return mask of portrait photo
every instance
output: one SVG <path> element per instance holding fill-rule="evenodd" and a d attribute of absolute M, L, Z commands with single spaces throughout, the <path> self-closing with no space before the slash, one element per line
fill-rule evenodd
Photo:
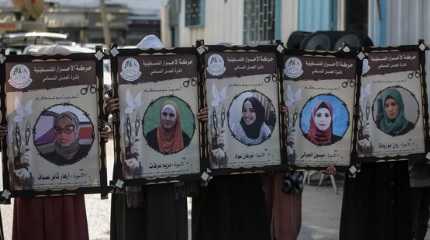
<path fill-rule="evenodd" d="M 372 108 L 373 118 L 377 128 L 384 133 L 393 137 L 404 135 L 411 131 L 415 126 L 418 120 L 420 113 L 418 101 L 412 92 L 403 87 L 397 86 L 391 86 L 380 91 L 376 96 L 373 102 Z"/>
<path fill-rule="evenodd" d="M 196 129 L 195 122 L 195 117 L 189 105 L 183 100 L 178 97 L 171 95 L 173 96 L 164 96 L 157 99 L 150 103 L 143 116 L 143 134 L 148 145 L 154 150 L 164 155 L 168 155 L 178 153 L 187 147 L 190 143 Z"/>
<path fill-rule="evenodd" d="M 345 134 L 350 124 L 349 112 L 345 103 L 341 99 L 334 95 L 330 94 L 322 94 L 313 97 L 308 100 L 303 107 L 300 113 L 300 128 L 304 137 L 314 145 L 323 146 L 331 145 L 341 140 Z"/>
<path fill-rule="evenodd" d="M 33 131 L 33 138 L 35 147 L 43 158 L 52 163 L 59 166 L 70 165 L 78 162 L 88 155 L 94 140 L 94 125 L 91 121 L 88 114 L 75 105 L 65 103 L 52 106 L 41 112 L 41 113 L 37 119 Z"/>
<path fill-rule="evenodd" d="M 255 90 L 249 90 L 241 93 L 233 98 L 228 111 L 228 122 L 230 131 L 232 135 L 236 140 L 245 145 L 257 145 L 262 143 L 271 137 L 274 128 L 276 123 L 276 112 L 272 101 L 266 96 L 260 92 Z"/>

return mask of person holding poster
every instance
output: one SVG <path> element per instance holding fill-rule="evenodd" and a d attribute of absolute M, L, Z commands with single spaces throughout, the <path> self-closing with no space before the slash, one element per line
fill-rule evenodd
<path fill-rule="evenodd" d="M 84 240 L 89 239 L 86 215 L 84 196 L 80 194 L 71 196 L 46 197 L 42 198 L 15 198 L 14 204 L 13 221 L 13 225 L 12 240 L 56 240 L 60 239 L 65 240 Z M 39 54 L 51 55 L 60 54 L 69 54 L 75 51 L 55 45 L 56 46 L 48 46 L 40 48 L 36 52 Z M 109 131 L 105 128 L 99 130 L 102 140 L 106 140 L 109 136 Z M 7 126 L 2 126 L 0 130 L 0 137 L 7 137 Z M 67 134 L 72 127 L 67 127 L 63 126 L 61 131 Z M 60 120 L 69 121 L 62 118 L 58 119 L 58 128 L 61 125 Z M 64 142 L 58 134 L 58 141 L 70 146 Z M 22 173 L 18 176 L 25 177 Z"/>
<path fill-rule="evenodd" d="M 263 190 L 263 176 L 258 174 L 247 174 L 243 175 L 217 176 L 209 182 L 207 187 L 202 187 L 193 198 L 192 218 L 193 222 L 192 228 L 193 230 L 192 239 L 199 240 L 221 240 L 246 239 L 271 240 L 270 227 L 270 214 L 267 210 L 269 205 L 266 201 L 266 196 Z M 199 120 L 206 122 L 208 119 L 208 111 L 206 107 L 200 111 L 198 115 Z M 257 117 L 255 113 L 254 116 L 242 116 L 250 118 L 242 121 L 249 121 L 250 125 L 257 121 Z"/>
<path fill-rule="evenodd" d="M 378 99 L 378 112 L 376 122 L 379 129 L 385 133 L 391 136 L 397 136 L 402 135 L 408 132 L 414 128 L 414 124 L 405 118 L 405 112 L 403 100 L 401 95 L 399 91 L 394 88 L 389 88 L 384 91 L 381 99 Z"/>
<path fill-rule="evenodd" d="M 430 165 L 427 159 L 423 161 L 409 161 L 409 170 L 411 193 L 410 197 L 411 201 L 412 229 L 412 239 L 417 240 L 424 240 L 428 229 L 428 223 L 430 216 Z"/>
<path fill-rule="evenodd" d="M 115 193 L 112 195 L 111 228 L 110 235 L 112 240 L 135 240 L 139 239 L 152 240 L 188 240 L 187 215 L 187 192 L 189 185 L 180 182 L 178 183 L 171 183 L 147 185 L 143 186 L 128 186 L 125 190 L 125 194 L 119 194 Z M 180 115 L 175 104 L 170 102 L 165 102 L 161 108 L 160 113 L 160 125 L 148 133 L 146 137 L 150 146 L 154 149 L 158 149 L 162 154 L 171 154 L 180 151 L 190 142 L 190 138 L 184 134 L 180 124 Z M 137 48 L 144 49 L 152 48 L 159 49 L 164 47 L 162 43 L 158 37 L 154 35 L 147 35 L 137 44 Z M 112 104 L 106 107 L 112 112 L 120 110 L 118 104 Z M 118 99 L 112 98 L 107 101 L 110 103 L 117 103 Z M 120 173 L 114 171 L 114 175 Z M 131 166 L 124 165 L 126 168 Z"/>
<path fill-rule="evenodd" d="M 407 239 L 411 239 L 411 217 L 409 175 L 407 161 L 396 161 L 398 162 L 378 163 L 363 163 L 360 172 L 355 178 L 347 175 L 345 181 L 341 217 L 339 240 L 357 240 L 368 239 L 381 240 L 396 239 L 400 240 Z"/>
<path fill-rule="evenodd" d="M 146 138 L 150 147 L 159 152 L 163 154 L 169 154 L 176 153 L 182 150 L 186 146 L 190 143 L 190 137 L 182 130 L 180 118 L 180 114 L 176 105 L 174 102 L 167 102 L 162 105 L 160 113 L 160 125 L 156 128 L 151 131 L 147 134 Z"/>
<path fill-rule="evenodd" d="M 243 101 L 242 108 L 242 117 L 239 124 L 234 125 L 232 129 L 233 133 L 239 141 L 247 145 L 254 145 L 259 144 L 271 136 L 271 130 L 265 122 L 265 110 L 261 102 L 257 98 L 253 97 L 248 97 Z"/>

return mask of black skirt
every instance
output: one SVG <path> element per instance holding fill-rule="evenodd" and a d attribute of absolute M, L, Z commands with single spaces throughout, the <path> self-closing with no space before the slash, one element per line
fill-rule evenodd
<path fill-rule="evenodd" d="M 187 231 L 187 200 L 184 185 L 170 184 L 160 184 L 142 187 L 143 201 L 143 207 L 139 208 L 127 208 L 126 194 L 113 194 L 112 199 L 111 222 L 111 239 L 114 240 L 186 240 L 188 236 Z"/>
<path fill-rule="evenodd" d="M 266 212 L 265 198 L 262 186 L 261 176 L 257 175 L 237 175 L 235 176 L 219 176 L 214 178 L 209 184 L 207 188 L 202 188 L 199 195 L 193 199 L 193 240 L 226 240 L 249 239 L 270 240 L 269 221 L 268 215 Z"/>
<path fill-rule="evenodd" d="M 396 162 L 363 164 L 361 172 L 356 178 L 346 178 L 344 190 L 340 230 L 340 240 L 362 240 L 366 239 L 379 240 L 406 240 L 411 238 L 410 203 L 410 193 L 408 167 L 408 161 Z"/>

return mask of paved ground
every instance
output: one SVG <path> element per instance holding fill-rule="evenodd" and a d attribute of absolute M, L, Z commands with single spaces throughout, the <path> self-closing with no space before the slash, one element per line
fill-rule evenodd
<path fill-rule="evenodd" d="M 321 186 L 321 187 L 309 185 L 305 185 L 305 188 L 303 194 L 302 219 L 302 228 L 299 236 L 299 240 L 334 240 L 338 239 L 338 234 L 340 219 L 342 195 L 342 188 L 338 189 L 338 194 L 335 194 L 334 190 L 329 186 Z M 342 185 L 338 183 L 338 187 Z"/>
<path fill-rule="evenodd" d="M 318 187 L 307 185 L 304 192 L 303 199 L 303 217 L 302 230 L 298 240 L 336 240 L 338 231 L 341 201 L 341 192 L 337 196 L 331 187 L 327 186 Z M 86 202 L 90 239 L 95 240 L 109 240 L 110 218 L 110 200 L 100 200 L 100 195 L 86 195 Z M 12 213 L 12 205 L 1 205 L 1 209 L 3 217 L 3 222 L 5 230 L 5 239 L 11 239 Z"/>
<path fill-rule="evenodd" d="M 334 240 L 338 239 L 339 220 L 340 217 L 343 185 L 342 181 L 337 181 L 338 190 L 338 194 L 335 194 L 333 189 L 327 180 L 322 186 L 316 186 L 316 178 L 310 185 L 306 185 L 303 195 L 303 211 L 302 228 L 298 240 Z M 110 200 L 100 200 L 100 195 L 86 195 L 86 201 L 87 213 L 90 236 L 91 240 L 109 240 L 110 218 Z M 7 240 L 11 239 L 12 213 L 12 205 L 1 205 L 0 207 L 3 219 L 3 223 L 5 232 L 5 237 Z M 113 153 L 108 151 L 108 172 L 111 172 L 113 159 Z M 430 234 L 427 234 L 426 240 L 430 240 Z M 114 147 L 108 146 L 107 149 L 111 149 Z"/>

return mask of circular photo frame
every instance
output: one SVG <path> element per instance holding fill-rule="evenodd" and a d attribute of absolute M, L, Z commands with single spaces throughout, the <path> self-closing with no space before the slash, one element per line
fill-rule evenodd
<path fill-rule="evenodd" d="M 406 134 L 414 129 L 420 115 L 419 105 L 416 96 L 409 90 L 400 86 L 391 86 L 380 91 L 375 98 L 372 105 L 372 112 L 373 120 L 379 130 L 388 135 L 394 137 Z"/>
<path fill-rule="evenodd" d="M 33 142 L 40 155 L 48 161 L 59 166 L 70 165 L 80 161 L 87 156 L 94 142 L 94 125 L 91 120 L 88 113 L 73 104 L 66 103 L 53 105 L 42 111 L 37 119 L 33 129 Z"/>
<path fill-rule="evenodd" d="M 350 125 L 350 115 L 346 104 L 338 97 L 332 94 L 321 94 L 313 97 L 308 100 L 303 107 L 300 113 L 300 128 L 304 137 L 313 144 L 319 146 L 326 146 L 331 145 L 341 140 L 347 131 Z"/>
<path fill-rule="evenodd" d="M 171 95 L 169 96 L 163 96 L 156 99 L 149 104 L 145 112 L 142 121 L 143 129 L 143 135 L 148 145 L 154 150 L 164 155 L 176 154 L 186 148 L 190 143 L 194 135 L 196 126 L 194 113 L 192 111 L 190 106 L 182 99 L 176 96 Z"/>
<path fill-rule="evenodd" d="M 229 129 L 233 137 L 241 143 L 248 146 L 258 145 L 268 140 L 271 136 L 276 123 L 276 113 L 275 108 L 270 98 L 258 91 L 254 90 L 247 90 L 236 95 L 231 102 L 227 115 Z"/>

